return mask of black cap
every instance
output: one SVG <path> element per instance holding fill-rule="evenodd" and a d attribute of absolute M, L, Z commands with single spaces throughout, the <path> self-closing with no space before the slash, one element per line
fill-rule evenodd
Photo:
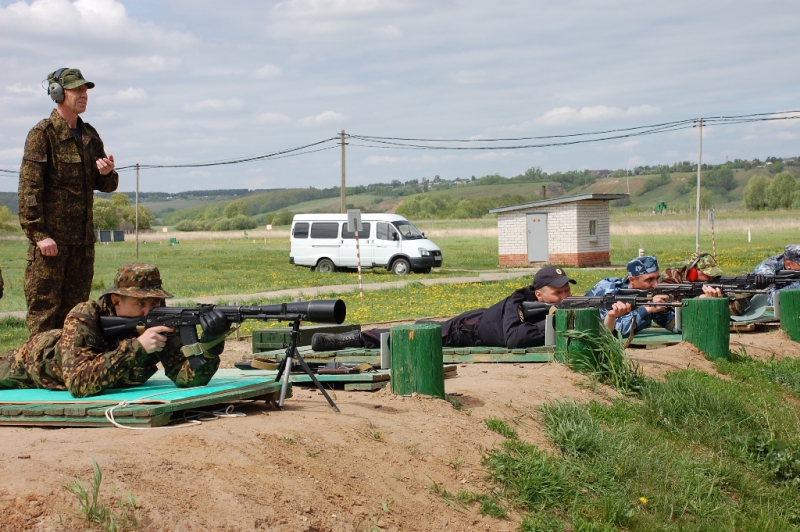
<path fill-rule="evenodd" d="M 535 275 L 533 285 L 534 290 L 538 290 L 545 286 L 556 288 L 562 287 L 568 283 L 576 284 L 575 280 L 567 276 L 565 271 L 563 269 L 555 267 L 546 267 L 539 270 Z"/>

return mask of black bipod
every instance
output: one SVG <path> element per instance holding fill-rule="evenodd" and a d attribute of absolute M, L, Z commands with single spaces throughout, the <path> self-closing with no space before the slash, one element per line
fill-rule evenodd
<path fill-rule="evenodd" d="M 311 378 L 313 382 L 326 399 L 330 405 L 336 412 L 340 412 L 337 406 L 323 387 L 308 365 L 298 352 L 296 347 L 300 324 L 300 320 L 294 320 L 290 336 L 290 342 L 285 355 L 279 366 L 277 375 L 275 380 L 278 381 L 283 377 L 278 408 L 282 409 L 283 407 L 289 382 L 293 359 L 296 358 L 298 363 L 306 374 Z"/>

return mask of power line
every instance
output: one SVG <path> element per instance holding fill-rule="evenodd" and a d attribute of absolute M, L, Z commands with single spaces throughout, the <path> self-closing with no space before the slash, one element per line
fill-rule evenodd
<path fill-rule="evenodd" d="M 436 139 L 393 137 L 347 134 L 348 138 L 358 140 L 364 143 L 347 143 L 353 146 L 374 149 L 454 150 L 512 150 L 564 146 L 600 142 L 677 131 L 696 127 L 697 119 L 686 119 L 655 124 L 590 132 L 507 138 L 473 139 Z M 336 136 L 301 146 L 277 151 L 267 154 L 206 162 L 164 165 L 148 164 L 140 164 L 139 169 L 195 168 L 219 166 L 286 158 L 309 154 L 337 148 L 339 144 L 311 150 L 311 148 L 333 141 L 339 142 L 340 137 Z M 703 118 L 703 126 L 726 125 L 800 119 L 800 110 L 791 110 L 765 113 L 759 113 Z M 553 142 L 496 146 L 442 146 L 437 143 L 484 143 L 529 141 L 530 140 L 553 140 Z M 117 168 L 119 172 L 134 170 L 137 165 L 130 165 Z M 11 174 L 19 174 L 18 170 L 0 169 L 0 173 Z M 413 143 L 436 143 L 431 145 Z"/>

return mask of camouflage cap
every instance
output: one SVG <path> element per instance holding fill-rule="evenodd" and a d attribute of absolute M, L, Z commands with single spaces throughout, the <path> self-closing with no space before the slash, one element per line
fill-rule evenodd
<path fill-rule="evenodd" d="M 634 277 L 660 271 L 656 257 L 651 255 L 643 255 L 645 256 L 635 258 L 627 263 L 626 268 L 629 276 Z"/>
<path fill-rule="evenodd" d="M 785 247 L 784 254 L 784 258 L 792 261 L 800 263 L 800 244 L 790 244 Z"/>
<path fill-rule="evenodd" d="M 103 295 L 110 294 L 117 294 L 127 296 L 142 298 L 149 298 L 153 297 L 162 298 L 171 298 L 173 296 L 161 288 L 162 283 L 159 270 L 156 266 L 146 263 L 134 262 L 123 265 L 119 268 L 115 277 L 114 286 L 103 293 Z"/>
<path fill-rule="evenodd" d="M 95 84 L 85 79 L 79 69 L 72 69 L 68 68 L 63 70 L 59 76 L 55 77 L 58 71 L 51 73 L 48 77 L 48 81 L 51 82 L 55 81 L 60 83 L 64 89 L 74 89 L 84 85 L 86 85 L 88 89 L 94 88 Z"/>
<path fill-rule="evenodd" d="M 691 266 L 693 263 L 695 268 L 710 277 L 715 277 L 725 274 L 718 266 L 716 261 L 712 255 L 706 253 L 694 252 L 687 262 L 687 266 Z"/>

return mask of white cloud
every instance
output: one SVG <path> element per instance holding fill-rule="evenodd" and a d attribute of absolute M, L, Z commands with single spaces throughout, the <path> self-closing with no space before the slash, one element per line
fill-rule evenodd
<path fill-rule="evenodd" d="M 32 94 L 39 93 L 42 89 L 37 87 L 31 86 L 24 86 L 20 83 L 16 83 L 16 84 L 6 87 L 6 91 L 13 94 Z"/>
<path fill-rule="evenodd" d="M 116 101 L 124 103 L 140 103 L 148 100 L 148 94 L 143 88 L 129 88 L 127 89 L 118 91 L 114 97 Z"/>
<path fill-rule="evenodd" d="M 267 79 L 279 77 L 282 73 L 281 68 L 271 64 L 267 64 L 262 67 L 258 69 L 253 73 L 253 77 L 257 79 Z"/>
<path fill-rule="evenodd" d="M 489 71 L 483 70 L 461 70 L 456 75 L 456 82 L 460 84 L 472 84 L 481 83 L 490 80 L 492 76 Z"/>
<path fill-rule="evenodd" d="M 275 13 L 298 17 L 341 15 L 363 14 L 384 10 L 390 7 L 396 7 L 403 4 L 399 2 L 384 0 L 286 0 L 277 4 L 274 8 Z"/>
<path fill-rule="evenodd" d="M 639 146 L 643 143 L 638 140 L 630 140 L 622 142 L 607 144 L 609 143 L 600 143 L 596 145 L 598 150 L 603 151 L 627 151 L 631 150 L 635 147 Z"/>
<path fill-rule="evenodd" d="M 277 113 L 272 113 L 268 112 L 260 114 L 256 117 L 256 121 L 260 123 L 269 124 L 283 124 L 291 122 L 291 118 L 285 115 Z"/>
<path fill-rule="evenodd" d="M 395 26 L 390 24 L 390 25 L 383 26 L 377 27 L 372 29 L 371 32 L 377 36 L 387 38 L 399 38 L 403 36 L 403 32 Z"/>
<path fill-rule="evenodd" d="M 346 117 L 343 114 L 330 110 L 317 115 L 306 117 L 299 121 L 301 125 L 305 126 L 324 125 L 343 121 Z"/>
<path fill-rule="evenodd" d="M 363 164 L 366 166 L 376 166 L 391 165 L 400 162 L 402 158 L 390 156 L 379 156 L 369 156 L 363 159 Z"/>
<path fill-rule="evenodd" d="M 583 107 L 579 110 L 571 107 L 559 107 L 551 110 L 534 120 L 535 123 L 547 125 L 555 125 L 616 119 L 624 117 L 642 117 L 655 115 L 660 113 L 660 108 L 648 105 L 632 106 L 625 109 L 614 107 L 599 105 L 600 106 Z"/>
<path fill-rule="evenodd" d="M 29 4 L 24 1 L 19 1 L 0 9 L 0 33 L 4 42 L 14 44 L 14 36 L 21 36 L 27 40 L 32 36 L 40 36 L 47 40 L 55 40 L 67 47 L 79 35 L 82 43 L 103 38 L 105 45 L 122 41 L 135 41 L 152 46 L 162 46 L 168 44 L 188 44 L 196 41 L 190 34 L 166 31 L 151 22 L 140 22 L 129 17 L 124 4 L 115 0 L 77 0 L 73 2 L 66 0 L 34 0 Z"/>
<path fill-rule="evenodd" d="M 175 69 L 181 65 L 181 60 L 177 58 L 166 58 L 162 56 L 155 55 L 147 57 L 132 57 L 126 58 L 121 62 L 129 73 L 144 72 L 152 73 Z"/>
<path fill-rule="evenodd" d="M 784 132 L 780 132 L 775 136 L 779 139 L 784 140 L 795 140 L 800 139 L 800 133 L 796 132 L 782 131 Z"/>
<path fill-rule="evenodd" d="M 183 110 L 190 112 L 195 112 L 208 111 L 213 112 L 234 111 L 242 109 L 244 106 L 244 101 L 237 98 L 226 99 L 228 100 L 214 99 L 209 99 L 185 105 Z"/>
<path fill-rule="evenodd" d="M 22 147 L 14 148 L 0 150 L 0 159 L 4 160 L 13 159 L 17 159 L 21 160 L 24 151 Z"/>

